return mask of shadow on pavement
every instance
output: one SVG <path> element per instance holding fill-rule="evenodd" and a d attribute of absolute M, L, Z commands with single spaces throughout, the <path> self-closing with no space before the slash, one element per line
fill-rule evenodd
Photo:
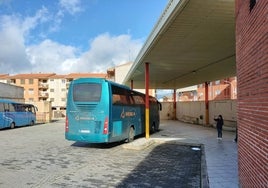
<path fill-rule="evenodd" d="M 105 149 L 109 149 L 115 147 L 116 147 L 125 143 L 126 142 L 122 141 L 121 142 L 105 143 L 92 143 L 80 142 L 76 142 L 71 145 L 71 146 L 76 147 L 92 148 Z"/>
<path fill-rule="evenodd" d="M 202 179 L 201 181 L 202 174 L 201 172 L 202 168 L 201 164 L 205 164 L 201 162 L 203 151 L 201 146 L 182 145 L 181 143 L 168 142 L 163 144 L 157 145 L 141 163 L 117 186 L 118 188 L 129 187 L 173 187 L 201 187 Z"/>

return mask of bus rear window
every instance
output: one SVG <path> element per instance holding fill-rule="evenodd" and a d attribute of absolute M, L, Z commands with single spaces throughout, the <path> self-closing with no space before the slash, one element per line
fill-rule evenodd
<path fill-rule="evenodd" d="M 90 83 L 87 83 L 83 84 L 75 84 L 73 88 L 73 100 L 76 102 L 98 102 L 100 101 L 101 93 L 101 84 Z"/>

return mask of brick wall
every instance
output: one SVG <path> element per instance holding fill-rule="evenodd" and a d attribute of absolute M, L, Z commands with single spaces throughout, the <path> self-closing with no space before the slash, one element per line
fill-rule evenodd
<path fill-rule="evenodd" d="M 239 178 L 241 187 L 268 187 L 268 0 L 236 0 L 236 59 L 237 63 L 238 95 L 238 147 L 239 171 Z M 250 11 L 250 3 L 256 4 Z"/>

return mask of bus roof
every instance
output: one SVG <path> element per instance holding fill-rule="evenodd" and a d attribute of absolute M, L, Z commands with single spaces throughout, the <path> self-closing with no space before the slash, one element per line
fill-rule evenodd
<path fill-rule="evenodd" d="M 125 88 L 126 89 L 130 90 L 132 89 L 127 86 L 119 84 L 109 80 L 107 80 L 104 78 L 93 78 L 89 77 L 87 78 L 80 78 L 72 81 L 73 83 L 77 83 L 92 82 L 90 81 L 100 83 L 105 82 L 115 85 L 119 87 Z"/>
<path fill-rule="evenodd" d="M 104 78 L 97 78 L 93 77 L 89 77 L 87 78 L 79 78 L 72 81 L 71 83 L 89 83 L 87 82 L 101 83 L 106 82 L 111 84 L 125 89 L 130 90 L 135 93 L 143 95 L 145 95 L 145 94 L 138 91 L 136 91 L 125 85 L 120 84 L 106 79 Z M 155 98 L 156 97 L 148 96 L 151 98 Z"/>
<path fill-rule="evenodd" d="M 19 104 L 31 106 L 35 106 L 34 105 L 29 103 L 17 102 L 12 100 L 6 99 L 0 99 L 1 104 L 2 103 L 6 103 Z"/>
<path fill-rule="evenodd" d="M 0 99 L 0 102 L 3 103 L 19 103 L 8 99 Z"/>

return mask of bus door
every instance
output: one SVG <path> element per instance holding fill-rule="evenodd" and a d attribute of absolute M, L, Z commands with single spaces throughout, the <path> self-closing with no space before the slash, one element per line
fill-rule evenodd
<path fill-rule="evenodd" d="M 3 103 L 4 111 L 2 115 L 4 123 L 4 127 L 10 127 L 12 122 L 14 121 L 14 115 L 10 110 L 14 108 L 11 108 L 12 105 L 8 103 Z"/>
<path fill-rule="evenodd" d="M 5 119 L 5 114 L 4 103 L 0 103 L 0 129 L 7 127 Z"/>
<path fill-rule="evenodd" d="M 26 125 L 28 120 L 28 119 L 25 113 L 25 107 L 21 104 L 13 104 L 14 109 L 13 113 L 15 117 L 14 116 L 15 121 L 15 125 L 18 126 Z"/>
<path fill-rule="evenodd" d="M 36 119 L 36 115 L 35 106 L 31 105 L 27 105 L 26 103 L 25 108 L 25 115 L 27 119 L 27 125 L 33 125 L 31 124 L 35 123 Z"/>

